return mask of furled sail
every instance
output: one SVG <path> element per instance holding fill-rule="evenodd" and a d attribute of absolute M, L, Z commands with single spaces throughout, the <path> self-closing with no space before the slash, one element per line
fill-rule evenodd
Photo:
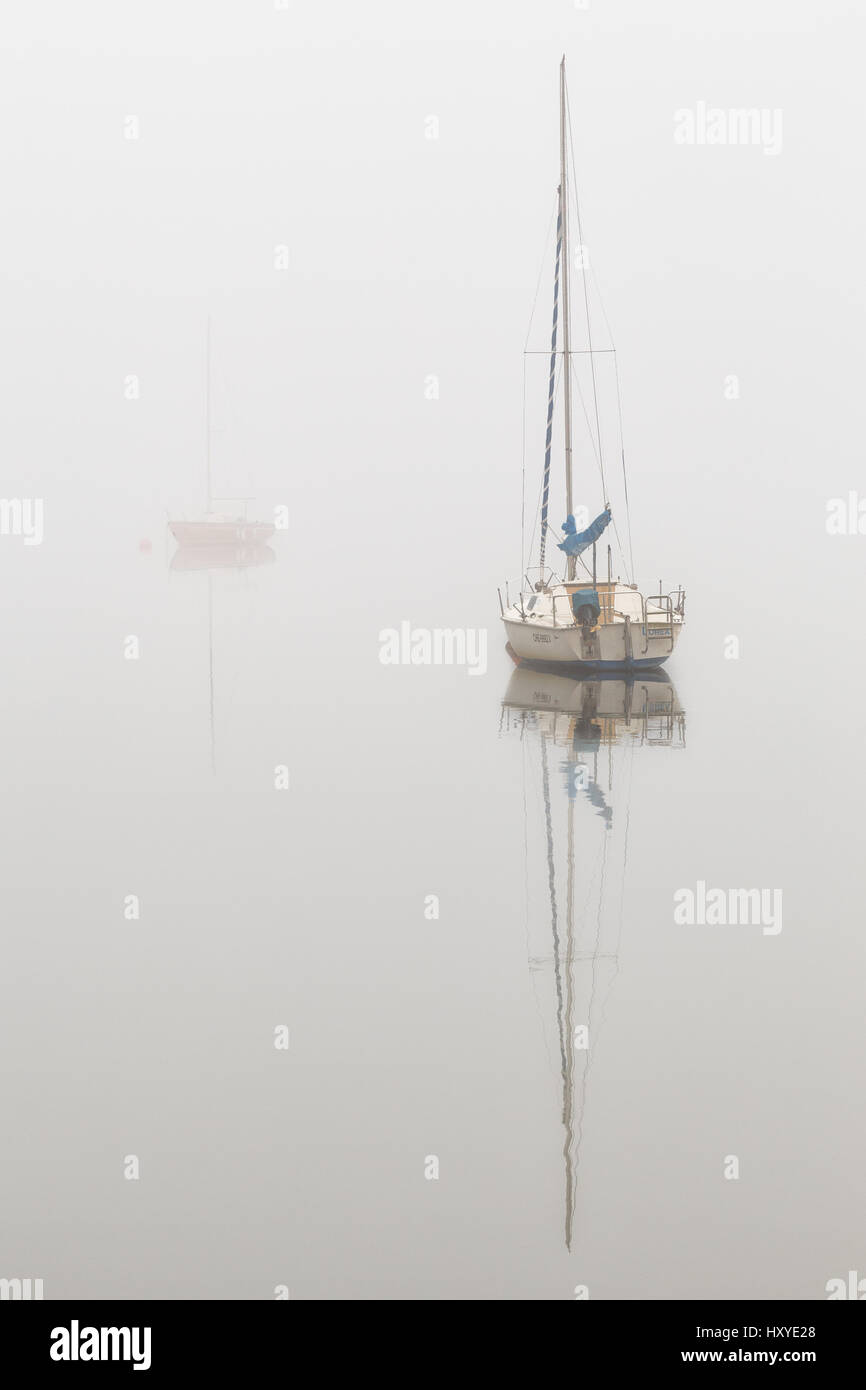
<path fill-rule="evenodd" d="M 570 557 L 578 556 L 598 539 L 605 530 L 611 519 L 611 511 L 608 507 L 584 531 L 576 532 L 576 525 L 573 515 L 569 515 L 563 526 L 564 536 L 564 541 L 557 546 Z"/>

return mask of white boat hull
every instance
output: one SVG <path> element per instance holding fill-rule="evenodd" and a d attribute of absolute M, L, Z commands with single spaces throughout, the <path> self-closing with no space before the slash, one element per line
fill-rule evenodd
<path fill-rule="evenodd" d="M 190 521 L 169 521 L 169 528 L 175 540 L 181 547 L 204 546 L 262 546 L 275 534 L 275 527 L 273 523 L 252 522 L 241 519 Z"/>
<path fill-rule="evenodd" d="M 658 668 L 668 660 L 674 650 L 682 628 L 682 623 L 660 624 L 616 623 L 599 627 L 588 633 L 577 625 L 553 627 L 545 623 L 534 623 L 529 619 L 512 619 L 507 616 L 503 620 L 510 645 L 517 657 L 538 662 L 577 665 L 589 670 Z"/>

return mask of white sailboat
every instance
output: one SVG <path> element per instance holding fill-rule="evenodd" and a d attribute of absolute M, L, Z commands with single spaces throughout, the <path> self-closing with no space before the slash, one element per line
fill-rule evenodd
<path fill-rule="evenodd" d="M 500 591 L 500 608 L 510 647 L 518 658 L 549 663 L 565 663 L 596 671 L 660 667 L 673 653 L 685 621 L 685 593 L 681 587 L 672 592 L 642 593 L 635 582 L 612 577 L 611 546 L 607 546 L 607 578 L 597 577 L 597 542 L 613 519 L 607 494 L 600 514 L 580 531 L 574 518 L 572 466 L 572 400 L 573 352 L 571 347 L 569 198 L 566 77 L 564 56 L 560 68 L 560 170 L 546 440 L 541 499 L 538 566 L 524 571 L 518 598 L 512 603 L 507 586 L 505 602 Z M 557 534 L 548 521 L 554 410 L 558 369 L 561 375 L 564 421 L 566 522 L 557 548 L 563 553 L 565 570 L 561 576 L 546 567 L 547 533 Z M 581 257 L 593 395 L 596 385 L 585 262 Z M 591 445 L 602 463 L 601 437 L 596 396 L 596 433 Z M 561 312 L 563 344 L 559 351 L 556 337 Z M 591 552 L 591 565 L 582 557 Z M 602 465 L 603 489 L 607 492 Z"/>

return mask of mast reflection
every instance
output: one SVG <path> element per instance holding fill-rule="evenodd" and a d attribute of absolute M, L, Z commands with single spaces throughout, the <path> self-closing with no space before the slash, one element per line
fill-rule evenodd
<path fill-rule="evenodd" d="M 605 1006 L 618 969 L 628 871 L 631 790 L 634 758 L 650 750 L 685 748 L 685 716 L 670 678 L 662 671 L 577 676 L 537 665 L 517 664 L 502 700 L 501 732 L 521 738 L 523 749 L 526 867 L 526 924 L 528 961 L 553 1069 L 558 1069 L 565 1177 L 564 1226 L 566 1248 L 572 1247 L 577 1177 L 591 1060 L 603 1022 Z"/>
<path fill-rule="evenodd" d="M 208 666 L 210 757 L 211 773 L 216 774 L 216 734 L 215 709 L 213 572 L 227 570 L 240 571 L 272 564 L 276 558 L 275 551 L 265 544 L 201 543 L 193 545 L 180 545 L 171 557 L 169 568 L 172 573 L 205 573 L 207 577 L 208 651 Z"/>

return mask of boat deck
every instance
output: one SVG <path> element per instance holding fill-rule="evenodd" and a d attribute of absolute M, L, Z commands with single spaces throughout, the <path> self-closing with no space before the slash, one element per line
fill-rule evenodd
<path fill-rule="evenodd" d="M 598 583 L 595 587 L 600 603 L 599 627 L 622 625 L 627 617 L 633 624 L 669 627 L 673 624 L 680 625 L 683 621 L 682 615 L 675 611 L 669 596 L 656 594 L 644 598 L 636 588 L 616 583 Z M 505 616 L 543 627 L 559 628 L 576 625 L 571 600 L 574 593 L 591 587 L 584 583 L 567 583 L 555 586 L 549 591 L 522 596 L 521 601 L 512 604 Z"/>

